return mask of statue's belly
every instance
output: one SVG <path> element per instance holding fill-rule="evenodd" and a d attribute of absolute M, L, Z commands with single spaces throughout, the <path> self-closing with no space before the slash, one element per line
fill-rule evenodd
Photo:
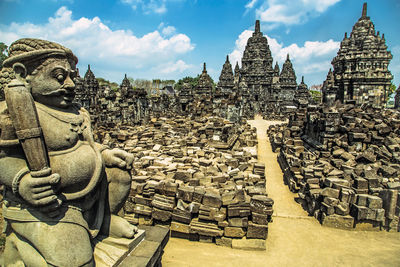
<path fill-rule="evenodd" d="M 96 154 L 94 150 L 90 145 L 85 142 L 79 142 L 75 147 L 68 150 L 63 151 L 63 153 L 59 152 L 50 152 L 50 165 L 53 173 L 58 173 L 61 178 L 61 191 L 67 193 L 71 193 L 80 191 L 86 187 L 93 175 L 95 171 L 96 167 Z M 101 168 L 98 165 L 97 168 Z"/>

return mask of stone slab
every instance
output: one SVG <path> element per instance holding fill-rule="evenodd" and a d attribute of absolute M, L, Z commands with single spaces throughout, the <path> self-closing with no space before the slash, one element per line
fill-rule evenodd
<path fill-rule="evenodd" d="M 350 216 L 341 216 L 337 215 L 333 214 L 335 215 L 325 216 L 322 219 L 322 225 L 328 227 L 337 228 L 341 229 L 352 230 L 354 225 L 354 218 Z"/>
<path fill-rule="evenodd" d="M 159 266 L 163 252 L 163 250 L 167 243 L 169 239 L 169 229 L 167 228 L 156 226 L 142 226 L 139 228 L 146 231 L 146 236 L 144 240 L 123 260 L 119 267 L 130 267 Z"/>
<path fill-rule="evenodd" d="M 236 249 L 251 250 L 266 250 L 266 241 L 261 239 L 246 239 L 245 237 L 241 239 L 233 239 L 232 242 L 232 248 Z"/>
<path fill-rule="evenodd" d="M 101 267 L 104 266 L 117 266 L 126 258 L 128 254 L 140 244 L 144 239 L 146 234 L 144 230 L 139 229 L 138 232 L 133 239 L 122 238 L 104 237 L 100 236 L 96 239 L 94 251 L 94 258 L 97 266 Z"/>

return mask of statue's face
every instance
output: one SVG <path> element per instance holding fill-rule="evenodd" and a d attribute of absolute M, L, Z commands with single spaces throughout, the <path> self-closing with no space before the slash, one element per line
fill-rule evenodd
<path fill-rule="evenodd" d="M 51 62 L 45 65 L 42 69 L 38 70 L 36 74 L 28 76 L 27 79 L 29 82 L 34 100 L 45 105 L 63 108 L 67 108 L 71 105 L 75 95 L 75 84 L 73 80 L 76 76 L 75 64 L 65 59 L 60 59 L 56 58 L 51 60 Z"/>

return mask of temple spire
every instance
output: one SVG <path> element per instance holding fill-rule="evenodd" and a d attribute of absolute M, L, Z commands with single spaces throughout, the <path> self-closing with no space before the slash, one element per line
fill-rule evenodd
<path fill-rule="evenodd" d="M 362 17 L 366 17 L 367 15 L 367 3 L 365 3 L 363 4 Z"/>
<path fill-rule="evenodd" d="M 235 70 L 235 74 L 237 71 L 238 73 L 240 69 L 237 61 L 236 60 Z"/>
<path fill-rule="evenodd" d="M 229 55 L 227 55 L 226 58 L 226 62 L 229 62 Z"/>
<path fill-rule="evenodd" d="M 258 20 L 256 20 L 255 27 L 255 32 L 258 33 L 260 32 L 260 21 Z"/>
<path fill-rule="evenodd" d="M 207 73 L 206 68 L 206 64 L 204 61 L 203 66 L 203 73 Z"/>

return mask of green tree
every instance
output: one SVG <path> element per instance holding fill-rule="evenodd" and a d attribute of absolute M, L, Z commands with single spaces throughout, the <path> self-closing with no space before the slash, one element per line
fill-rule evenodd
<path fill-rule="evenodd" d="M 314 101 L 319 102 L 322 96 L 322 93 L 319 91 L 314 90 L 310 90 L 311 96 L 312 97 Z"/>
<path fill-rule="evenodd" d="M 396 87 L 393 83 L 393 81 L 389 87 L 389 89 L 387 93 L 387 99 L 389 100 L 394 92 L 396 91 Z"/>
<path fill-rule="evenodd" d="M 197 86 L 199 78 L 199 74 L 197 77 L 193 78 L 188 76 L 183 78 L 179 80 L 178 81 L 175 85 L 175 89 L 178 93 L 182 88 L 184 83 L 189 83 L 192 87 L 193 88 Z"/>
<path fill-rule="evenodd" d="M 3 61 L 7 58 L 7 48 L 9 47 L 2 42 L 0 42 L 0 69 L 1 69 L 3 65 Z"/>
<path fill-rule="evenodd" d="M 118 83 L 114 82 L 111 82 L 105 79 L 100 77 L 96 77 L 97 82 L 98 80 L 99 86 L 109 86 L 112 90 L 117 91 L 118 91 L 119 87 Z"/>

